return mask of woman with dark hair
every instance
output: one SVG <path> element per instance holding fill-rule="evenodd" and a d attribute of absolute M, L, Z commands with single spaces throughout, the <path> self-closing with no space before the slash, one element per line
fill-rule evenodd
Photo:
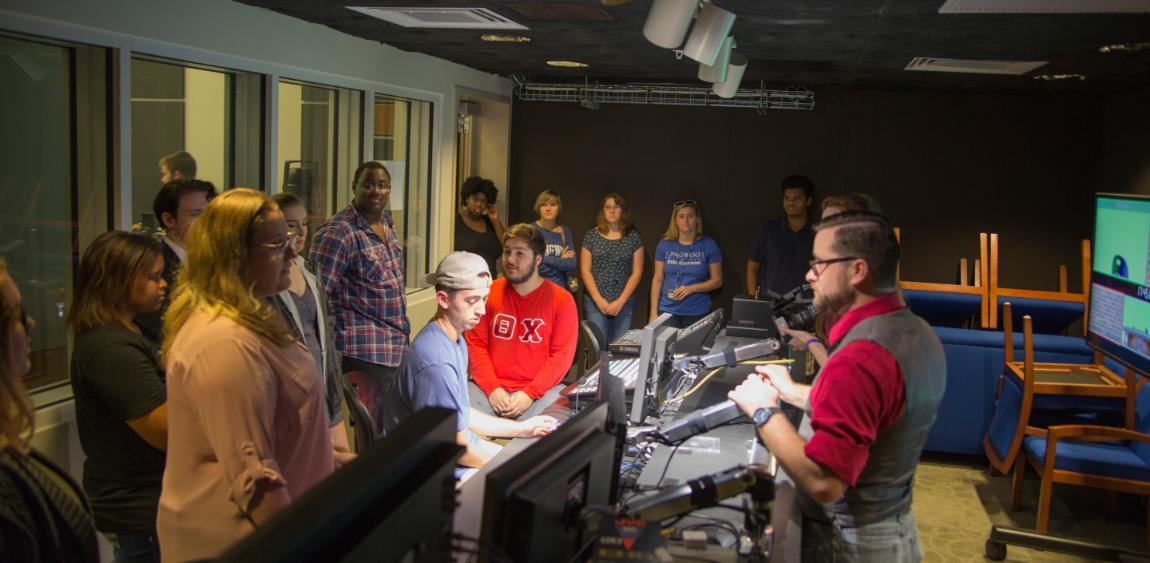
<path fill-rule="evenodd" d="M 578 282 L 574 274 L 576 263 L 572 230 L 556 222 L 562 206 L 560 195 L 553 189 L 545 189 L 538 195 L 533 208 L 537 215 L 537 220 L 530 225 L 539 231 L 543 236 L 547 245 L 542 263 L 539 267 L 539 274 L 544 278 L 574 293 L 578 290 Z"/>
<path fill-rule="evenodd" d="M 497 263 L 502 251 L 502 242 L 504 231 L 495 205 L 497 198 L 498 190 L 492 181 L 476 176 L 466 178 L 462 186 L 460 196 L 461 204 L 457 218 L 454 237 L 454 250 L 470 252 L 483 257 L 488 264 L 490 273 L 495 276 Z"/>
<path fill-rule="evenodd" d="M 711 308 L 710 292 L 720 288 L 723 283 L 721 266 L 723 257 L 717 243 L 703 232 L 703 226 L 698 204 L 693 199 L 674 203 L 668 229 L 657 246 L 654 259 L 655 266 L 651 288 L 651 306 L 650 319 L 654 320 L 661 313 L 673 314 L 671 325 L 677 328 L 687 327 L 709 313 Z"/>
<path fill-rule="evenodd" d="M 168 384 L 170 441 L 156 524 L 165 560 L 180 561 L 215 558 L 332 473 L 334 462 L 321 380 L 314 359 L 279 313 L 263 300 L 290 287 L 295 248 L 284 215 L 268 196 L 253 189 L 235 188 L 215 198 L 189 232 L 188 260 L 180 272 L 173 300 L 165 319 L 164 357 Z"/>
<path fill-rule="evenodd" d="M 41 562 L 75 561 L 97 563 L 99 559 L 96 538 L 88 504 L 79 486 L 62 470 L 30 448 L 29 442 L 33 433 L 34 409 L 23 382 L 30 368 L 31 336 L 35 323 L 23 308 L 21 294 L 7 270 L 4 260 L 0 257 L 0 561 Z"/>
<path fill-rule="evenodd" d="M 612 193 L 603 198 L 597 217 L 596 227 L 587 231 L 582 242 L 580 269 L 585 290 L 584 297 L 584 318 L 598 327 L 608 344 L 631 328 L 635 298 L 635 291 L 643 274 L 644 252 L 642 240 L 631 224 L 626 201 L 618 194 Z"/>
<path fill-rule="evenodd" d="M 112 230 L 101 235 L 84 252 L 77 274 L 76 292 L 67 320 L 75 339 L 70 364 L 80 442 L 85 454 L 83 485 L 92 503 L 97 528 L 111 542 L 117 562 L 159 562 L 160 556 L 155 524 L 167 449 L 167 392 L 158 347 L 153 340 L 143 335 L 134 318 L 157 312 L 164 302 L 167 283 L 163 278 L 164 264 L 161 243 L 148 236 Z"/>
<path fill-rule="evenodd" d="M 339 353 L 335 345 L 334 324 L 326 294 L 322 289 L 310 266 L 302 256 L 309 232 L 307 220 L 308 212 L 303 201 L 292 193 L 281 192 L 272 197 L 285 216 L 288 228 L 288 236 L 292 239 L 297 256 L 291 263 L 291 284 L 288 289 L 266 299 L 279 310 L 294 332 L 297 339 L 305 344 L 315 360 L 316 367 L 323 379 L 328 421 L 337 466 L 342 466 L 356 457 L 350 451 L 347 432 L 343 419 L 342 383 L 343 375 Z"/>

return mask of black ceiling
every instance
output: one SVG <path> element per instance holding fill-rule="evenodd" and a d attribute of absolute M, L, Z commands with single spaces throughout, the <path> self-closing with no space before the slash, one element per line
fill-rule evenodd
<path fill-rule="evenodd" d="M 1150 83 L 1150 48 L 1132 52 L 1099 53 L 1102 45 L 1150 43 L 1150 15 L 980 15 L 938 14 L 942 0 L 715 0 L 715 4 L 738 15 L 733 31 L 739 50 L 750 60 L 742 85 L 746 89 L 763 83 L 768 87 L 853 88 L 970 92 L 1064 93 L 1100 95 Z M 641 32 L 651 2 L 640 0 L 621 6 L 605 6 L 598 0 L 569 0 L 565 2 L 485 1 L 275 0 L 240 0 L 407 51 L 421 52 L 503 76 L 520 75 L 532 81 L 670 82 L 704 85 L 695 78 L 698 64 L 646 41 Z M 485 43 L 478 38 L 484 31 L 405 28 L 346 9 L 346 5 L 375 6 L 486 7 L 531 29 L 514 33 L 531 37 L 531 43 Z M 1029 76 L 1004 76 L 903 71 L 909 60 L 918 56 L 967 59 L 1051 61 L 1030 74 L 1083 74 L 1085 81 L 1038 81 Z M 558 69 L 544 65 L 547 59 L 574 59 L 591 64 L 589 69 Z M 535 19 L 531 13 L 574 11 L 592 19 Z"/>

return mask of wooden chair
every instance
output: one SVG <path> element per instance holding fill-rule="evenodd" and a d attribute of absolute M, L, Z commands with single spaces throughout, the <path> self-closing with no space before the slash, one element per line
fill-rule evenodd
<path fill-rule="evenodd" d="M 1066 265 L 1059 265 L 1059 291 L 1053 291 L 1006 288 L 1000 285 L 1001 267 L 999 249 L 999 238 L 997 233 L 990 233 L 988 290 L 989 294 L 989 321 L 986 328 L 997 329 L 1001 323 L 999 310 L 1005 300 L 1012 300 L 1018 313 L 1028 313 L 1038 321 L 1040 325 L 1069 326 L 1076 318 L 1064 323 L 1052 317 L 1080 317 L 1082 321 L 1082 336 L 1088 329 L 1088 319 L 1091 261 L 1090 240 L 1081 241 L 1081 275 L 1082 291 L 1077 293 L 1068 291 L 1068 271 Z M 1053 309 L 1064 309 L 1056 304 L 1076 304 L 1081 308 L 1081 312 L 1054 311 Z M 1049 315 L 1042 315 L 1038 310 L 1043 302 L 1050 302 L 1051 311 Z"/>
<path fill-rule="evenodd" d="M 1016 461 L 1013 480 L 1012 510 L 1020 508 L 1022 483 L 1027 463 L 1041 475 L 1036 528 L 1040 532 L 1048 530 L 1052 490 L 1055 483 L 1074 485 L 1135 494 L 1150 497 L 1150 385 L 1140 382 L 1141 389 L 1137 394 L 1138 409 L 1134 429 L 1089 425 L 1069 425 L 1051 426 L 1044 435 L 1027 435 L 1023 442 L 1023 455 Z M 1148 501 L 1145 546 L 1150 550 L 1150 501 Z"/>
<path fill-rule="evenodd" d="M 995 408 L 983 445 L 992 469 L 1005 475 L 1014 467 L 1025 436 L 1044 436 L 1048 425 L 1082 420 L 1100 413 L 1122 411 L 1125 428 L 1132 428 L 1134 421 L 1133 373 L 1128 372 L 1122 377 L 1106 368 L 1097 356 L 1094 364 L 1038 363 L 1034 357 L 1034 336 L 1030 316 L 1023 317 L 1023 361 L 1015 361 L 1010 302 L 1004 305 L 1004 373 L 999 383 Z"/>
<path fill-rule="evenodd" d="M 897 273 L 900 287 L 909 301 L 914 301 L 915 292 L 922 292 L 922 296 L 932 295 L 953 301 L 956 308 L 964 305 L 956 301 L 977 300 L 974 318 L 969 324 L 981 328 L 988 328 L 989 293 L 984 283 L 987 277 L 987 233 L 979 233 L 979 247 L 980 257 L 974 261 L 974 274 L 972 283 L 969 276 L 969 263 L 967 258 L 960 258 L 957 283 L 914 282 L 901 279 L 901 268 Z M 901 230 L 895 227 L 895 236 L 901 241 Z M 926 317 L 931 316 L 926 311 Z"/>

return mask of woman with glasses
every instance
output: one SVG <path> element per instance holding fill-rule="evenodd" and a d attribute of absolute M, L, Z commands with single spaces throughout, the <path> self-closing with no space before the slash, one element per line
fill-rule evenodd
<path fill-rule="evenodd" d="M 723 256 L 716 242 L 710 237 L 703 234 L 702 220 L 698 205 L 693 199 L 674 203 L 668 229 L 656 248 L 654 273 L 650 298 L 651 308 L 650 320 L 654 320 L 661 313 L 672 313 L 671 326 L 681 328 L 689 326 L 709 313 L 711 308 L 711 297 L 709 293 L 721 287 L 723 282 L 721 269 Z"/>
<path fill-rule="evenodd" d="M 631 224 L 626 202 L 619 194 L 612 193 L 603 198 L 596 221 L 597 226 L 587 231 L 582 240 L 580 268 L 585 290 L 584 297 L 584 318 L 596 325 L 606 340 L 603 344 L 610 343 L 631 327 L 636 291 L 642 276 L 644 259 L 643 242 Z"/>
<path fill-rule="evenodd" d="M 545 189 L 538 196 L 534 204 L 534 210 L 539 218 L 531 225 L 543 235 L 547 245 L 543 261 L 539 268 L 540 276 L 574 293 L 578 288 L 578 282 L 574 275 L 576 264 L 573 236 L 570 229 L 557 223 L 557 219 L 561 209 L 561 198 L 555 190 Z"/>
<path fill-rule="evenodd" d="M 490 273 L 495 276 L 498 260 L 502 253 L 502 244 L 504 228 L 495 205 L 497 198 L 498 190 L 492 181 L 478 176 L 466 178 L 461 188 L 461 204 L 457 217 L 454 238 L 454 250 L 470 252 L 481 256 L 488 264 Z"/>
<path fill-rule="evenodd" d="M 290 288 L 292 263 L 297 254 L 283 213 L 269 197 L 252 189 L 236 188 L 216 197 L 189 231 L 188 260 L 180 271 L 173 301 L 165 319 L 164 355 L 168 380 L 169 450 L 156 524 L 165 560 L 180 561 L 214 558 L 269 519 L 335 470 L 321 379 L 314 358 L 277 311 L 262 300 Z"/>
<path fill-rule="evenodd" d="M 291 193 L 282 192 L 272 197 L 286 218 L 288 232 L 296 257 L 291 263 L 291 284 L 289 288 L 267 299 L 281 314 L 292 329 L 297 340 L 304 342 L 315 361 L 317 371 L 323 378 L 328 421 L 337 466 L 342 466 L 356 457 L 351 453 L 342 410 L 342 371 L 340 367 L 340 357 L 335 345 L 334 330 L 334 320 L 330 314 L 326 293 L 321 290 L 317 280 L 303 256 L 309 229 L 307 221 L 308 213 L 304 203 L 299 197 Z"/>
<path fill-rule="evenodd" d="M 145 235 L 111 231 L 101 235 L 86 249 L 77 271 L 76 291 L 67 322 L 75 338 L 71 359 L 71 377 L 80 442 L 85 454 L 83 485 L 92 503 L 97 529 L 109 539 L 117 562 L 159 562 L 160 556 L 155 524 L 164 468 L 168 434 L 167 393 L 158 345 L 143 334 L 136 318 L 158 312 L 165 301 L 167 283 L 163 277 L 165 264 L 161 242 Z"/>
<path fill-rule="evenodd" d="M 23 382 L 31 367 L 31 335 L 36 323 L 24 312 L 21 293 L 7 270 L 6 263 L 0 257 L 0 561 L 39 562 L 73 561 L 95 563 L 99 561 L 95 531 L 87 502 L 80 488 L 66 473 L 30 447 L 34 423 L 34 409 Z"/>

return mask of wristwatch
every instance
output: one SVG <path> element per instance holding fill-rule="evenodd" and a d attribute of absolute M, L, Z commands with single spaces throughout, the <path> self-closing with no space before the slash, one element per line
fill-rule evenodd
<path fill-rule="evenodd" d="M 756 427 L 760 427 L 766 424 L 773 415 L 782 412 L 780 407 L 776 406 L 771 406 L 773 407 L 759 408 L 754 413 L 752 419 Z"/>

